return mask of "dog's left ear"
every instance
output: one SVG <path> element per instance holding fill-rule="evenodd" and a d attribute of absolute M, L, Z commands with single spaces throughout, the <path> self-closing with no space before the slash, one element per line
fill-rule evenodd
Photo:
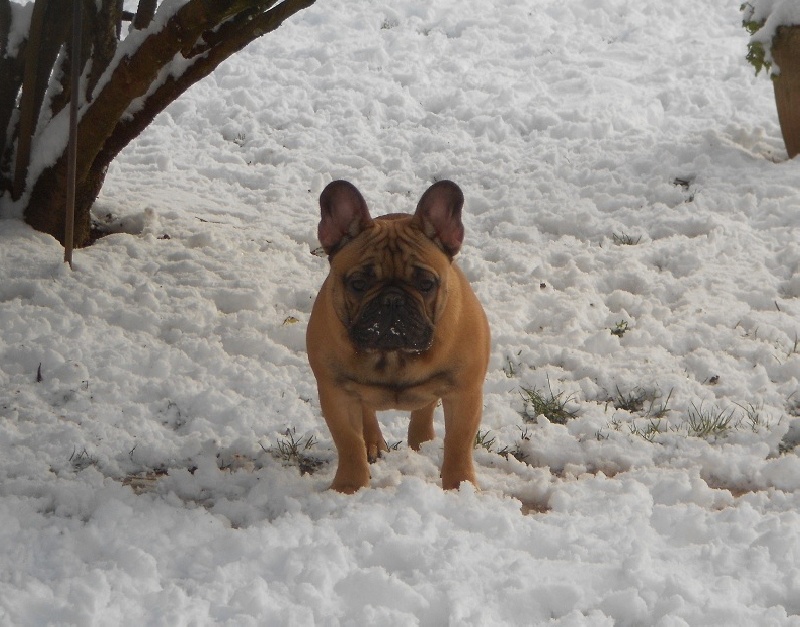
<path fill-rule="evenodd" d="M 430 238 L 447 254 L 451 257 L 455 256 L 460 249 L 464 236 L 464 229 L 461 219 L 461 213 L 464 202 L 464 196 L 457 184 L 447 180 L 443 180 L 434 184 L 422 195 L 415 212 L 413 220 L 417 223 L 426 235 Z"/>

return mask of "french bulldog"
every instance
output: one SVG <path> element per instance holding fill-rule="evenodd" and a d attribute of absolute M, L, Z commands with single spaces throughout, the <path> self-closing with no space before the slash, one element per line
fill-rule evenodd
<path fill-rule="evenodd" d="M 463 243 L 464 231 L 460 216 L 465 198 L 456 183 L 439 180 L 422 195 L 414 214 L 391 214 L 372 219 L 362 194 L 348 181 L 333 181 L 320 195 L 321 218 L 317 236 L 330 261 L 330 270 L 313 305 L 306 336 L 308 358 L 317 383 L 321 409 L 337 449 L 338 465 L 331 489 L 348 494 L 370 485 L 369 463 L 388 450 L 375 411 L 390 409 L 411 410 L 407 443 L 417 451 L 422 443 L 434 439 L 433 411 L 441 399 L 445 426 L 441 480 L 443 489 L 456 489 L 464 480 L 476 484 L 472 452 L 482 413 L 482 390 L 489 359 L 490 333 L 486 315 L 469 282 L 453 260 Z"/>

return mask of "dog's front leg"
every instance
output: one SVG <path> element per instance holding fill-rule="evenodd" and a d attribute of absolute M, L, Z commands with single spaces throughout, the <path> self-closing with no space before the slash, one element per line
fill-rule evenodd
<path fill-rule="evenodd" d="M 332 436 L 338 453 L 338 465 L 331 489 L 350 495 L 370 483 L 369 467 L 363 427 L 362 407 L 359 400 L 338 390 L 332 385 L 319 384 L 318 389 L 322 412 Z"/>
<path fill-rule="evenodd" d="M 441 472 L 442 484 L 443 489 L 457 489 L 463 481 L 468 481 L 477 487 L 473 461 L 473 451 L 476 435 L 480 424 L 482 412 L 482 390 L 479 386 L 476 390 L 463 390 L 446 398 L 442 398 L 445 423 L 444 456 Z"/>

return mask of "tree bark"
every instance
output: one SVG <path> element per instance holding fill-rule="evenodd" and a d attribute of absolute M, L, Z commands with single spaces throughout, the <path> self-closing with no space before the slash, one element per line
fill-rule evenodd
<path fill-rule="evenodd" d="M 789 158 L 793 158 L 800 153 L 800 26 L 780 27 L 772 43 L 772 55 L 780 71 L 778 75 L 773 77 L 773 84 L 780 126 Z"/>
<path fill-rule="evenodd" d="M 7 142 L 7 131 L 15 108 L 17 95 L 22 84 L 23 66 L 20 60 L 25 54 L 25 41 L 23 41 L 16 54 L 12 56 L 7 48 L 11 26 L 12 13 L 9 0 L 0 0 L 0 83 L 3 87 L 0 91 L 0 195 L 11 191 L 12 185 L 11 168 L 10 164 L 12 157 L 10 146 L 13 140 Z"/>

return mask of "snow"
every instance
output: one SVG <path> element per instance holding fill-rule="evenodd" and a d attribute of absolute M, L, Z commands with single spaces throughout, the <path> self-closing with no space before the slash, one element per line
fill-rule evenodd
<path fill-rule="evenodd" d="M 10 21 L 8 33 L 8 38 L 5 43 L 5 47 L 4 52 L 13 57 L 17 55 L 19 51 L 19 47 L 29 29 L 33 10 L 33 3 L 21 3 L 9 3 L 10 15 Z"/>
<path fill-rule="evenodd" d="M 522 3 L 322 0 L 235 57 L 176 102 L 113 162 L 95 213 L 118 232 L 75 254 L 74 271 L 62 265 L 59 244 L 11 217 L 0 221 L 0 547 L 0 623 L 19 625 L 341 624 L 800 625 L 800 371 L 800 213 L 797 162 L 786 160 L 768 81 L 752 76 L 738 7 L 682 1 L 568 0 Z M 347 497 L 327 491 L 337 457 L 320 412 L 304 346 L 305 324 L 328 263 L 316 255 L 317 197 L 326 183 L 341 177 L 356 183 L 375 214 L 411 210 L 434 179 L 453 179 L 464 189 L 466 238 L 458 260 L 486 308 L 493 334 L 482 429 L 488 448 L 474 451 L 481 490 L 441 491 L 442 419 L 437 414 L 437 438 L 415 454 L 405 446 L 406 415 L 388 411 L 380 418 L 392 450 L 372 467 L 372 487 Z M 563 424 L 527 413 L 523 389 L 553 390 L 577 416 Z M 699 438 L 689 422 L 696 415 L 733 417 L 728 430 Z M 294 440 L 317 472 L 303 474 L 276 449 Z M 642 403 L 617 409 L 623 399 L 639 395 Z"/>

